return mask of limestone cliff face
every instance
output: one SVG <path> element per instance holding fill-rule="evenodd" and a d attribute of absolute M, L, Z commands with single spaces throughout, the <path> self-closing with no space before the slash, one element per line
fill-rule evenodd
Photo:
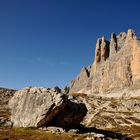
<path fill-rule="evenodd" d="M 95 52 L 95 56 L 94 61 L 91 67 L 87 69 L 85 68 L 81 71 L 80 75 L 74 80 L 73 81 L 70 87 L 70 91 L 71 93 L 76 92 L 88 91 L 89 90 L 93 92 L 102 92 L 116 90 L 121 89 L 125 87 L 130 87 L 134 86 L 140 87 L 140 72 L 139 74 L 140 68 L 140 39 L 136 36 L 135 31 L 129 29 L 127 33 L 123 32 L 116 36 L 114 32 L 113 34 L 112 32 L 110 41 L 108 41 L 103 37 L 97 40 L 97 42 Z"/>

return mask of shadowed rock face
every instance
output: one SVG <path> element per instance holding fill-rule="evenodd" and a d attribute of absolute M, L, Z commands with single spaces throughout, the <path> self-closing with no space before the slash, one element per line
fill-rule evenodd
<path fill-rule="evenodd" d="M 101 93 L 103 92 L 121 89 L 125 87 L 135 86 L 139 86 L 140 88 L 140 73 L 139 75 L 140 67 L 140 41 L 136 34 L 133 30 L 129 29 L 127 34 L 123 32 L 122 32 L 117 36 L 113 33 L 112 33 L 110 41 L 105 40 L 105 36 L 97 40 L 97 44 L 96 45 L 94 62 L 88 71 L 88 76 L 84 76 L 82 70 L 79 76 L 74 80 L 70 86 L 70 93 L 78 93 L 89 90 L 94 93 Z M 83 83 L 82 85 L 81 87 L 81 83 Z"/>
<path fill-rule="evenodd" d="M 11 110 L 11 121 L 13 122 L 13 126 L 18 127 L 35 127 L 52 126 L 67 127 L 65 128 L 71 127 L 69 128 L 78 126 L 83 119 L 87 112 L 87 110 L 84 104 L 79 102 L 80 101 L 75 100 L 71 97 L 67 95 L 63 94 L 59 88 L 55 88 L 51 89 L 43 88 L 29 87 L 24 89 L 17 91 L 9 102 L 9 106 Z"/>

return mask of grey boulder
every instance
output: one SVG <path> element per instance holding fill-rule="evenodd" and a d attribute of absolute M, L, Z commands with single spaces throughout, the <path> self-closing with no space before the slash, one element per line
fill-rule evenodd
<path fill-rule="evenodd" d="M 85 105 L 71 96 L 65 94 L 61 92 L 61 90 L 57 87 L 51 89 L 49 88 L 45 88 L 39 87 L 41 88 L 33 87 L 28 87 L 21 90 L 17 91 L 9 102 L 9 107 L 11 110 L 11 120 L 13 124 L 14 127 L 42 127 L 55 126 L 59 127 L 70 128 L 77 127 L 83 119 L 87 112 L 87 109 Z"/>

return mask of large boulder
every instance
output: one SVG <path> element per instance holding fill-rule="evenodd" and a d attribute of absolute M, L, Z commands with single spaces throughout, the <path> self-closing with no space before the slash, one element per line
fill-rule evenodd
<path fill-rule="evenodd" d="M 87 109 L 85 105 L 77 100 L 73 99 L 73 97 L 67 95 L 62 93 L 60 89 L 58 87 L 50 89 L 51 88 L 49 88 L 28 87 L 21 90 L 17 91 L 9 102 L 9 106 L 11 110 L 11 121 L 13 122 L 13 126 L 16 127 L 40 127 L 55 126 L 67 128 L 72 128 L 78 126 L 83 119 L 87 112 Z"/>

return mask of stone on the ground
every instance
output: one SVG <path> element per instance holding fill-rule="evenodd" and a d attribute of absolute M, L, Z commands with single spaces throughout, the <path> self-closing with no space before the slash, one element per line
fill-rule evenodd
<path fill-rule="evenodd" d="M 73 97 L 62 93 L 60 89 L 57 87 L 51 89 L 49 88 L 28 87 L 21 90 L 17 91 L 9 102 L 9 107 L 11 110 L 11 121 L 13 122 L 13 126 L 16 127 L 41 127 L 45 126 L 46 127 L 50 126 L 54 126 L 70 128 L 77 127 L 83 119 L 87 112 L 87 108 L 84 104 L 77 100 L 72 98 Z"/>

